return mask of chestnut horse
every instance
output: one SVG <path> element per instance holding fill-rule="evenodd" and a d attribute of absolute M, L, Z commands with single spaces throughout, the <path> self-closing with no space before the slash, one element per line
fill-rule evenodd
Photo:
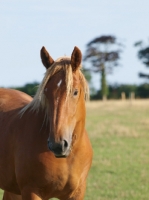
<path fill-rule="evenodd" d="M 62 57 L 54 61 L 45 48 L 44 46 L 41 50 L 41 59 L 43 64 L 46 68 L 46 72 L 42 82 L 39 87 L 35 96 L 33 99 L 25 93 L 10 89 L 0 89 L 0 186 L 4 191 L 3 200 L 46 200 L 55 197 L 61 200 L 83 200 L 86 186 L 86 180 L 92 161 L 92 149 L 85 127 L 85 99 L 89 95 L 88 86 L 84 77 L 80 69 L 82 57 L 81 51 L 76 46 L 72 53 L 71 58 L 67 57 Z"/>

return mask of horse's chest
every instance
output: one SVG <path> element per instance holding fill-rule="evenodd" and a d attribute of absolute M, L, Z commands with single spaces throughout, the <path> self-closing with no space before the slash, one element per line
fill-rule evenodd
<path fill-rule="evenodd" d="M 46 181 L 47 184 L 45 190 L 46 188 L 47 193 L 51 194 L 55 194 L 55 195 L 59 194 L 60 195 L 61 193 L 66 194 L 70 194 L 78 187 L 80 180 L 80 175 L 75 171 L 77 170 L 72 170 L 74 169 L 69 167 L 71 166 L 65 165 L 61 163 L 61 165 L 54 165 L 50 168 L 52 169 L 46 169 L 45 177 Z"/>
<path fill-rule="evenodd" d="M 62 178 L 61 181 L 59 181 L 54 184 L 54 188 L 56 189 L 56 192 L 61 192 L 62 190 L 64 194 L 64 192 L 69 193 L 71 193 L 78 187 L 79 183 L 79 179 L 77 177 L 73 176 L 72 176 L 67 179 L 63 178 L 65 179 Z"/>
<path fill-rule="evenodd" d="M 60 168 L 56 170 L 54 168 L 53 172 L 51 169 L 50 172 L 46 178 L 48 178 L 49 185 L 53 186 L 53 188 L 54 188 L 58 191 L 64 190 L 66 187 L 68 191 L 68 187 L 70 190 L 74 190 L 78 185 L 79 181 L 79 177 L 77 173 L 73 173 L 73 171 L 72 171 L 67 167 L 63 167 L 61 166 Z"/>

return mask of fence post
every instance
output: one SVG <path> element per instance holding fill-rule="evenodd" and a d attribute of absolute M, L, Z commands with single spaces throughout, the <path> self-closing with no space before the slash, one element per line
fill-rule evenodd
<path fill-rule="evenodd" d="M 103 94 L 102 100 L 105 102 L 107 99 L 108 98 L 104 95 Z"/>
<path fill-rule="evenodd" d="M 132 102 L 135 98 L 135 93 L 133 92 L 131 92 L 129 96 L 130 100 L 130 104 L 132 104 Z"/>
<path fill-rule="evenodd" d="M 125 92 L 122 92 L 121 95 L 121 99 L 124 100 L 126 99 Z"/>

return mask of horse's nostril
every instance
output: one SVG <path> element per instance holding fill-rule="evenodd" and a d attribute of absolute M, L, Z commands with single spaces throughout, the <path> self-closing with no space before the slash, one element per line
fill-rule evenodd
<path fill-rule="evenodd" d="M 63 140 L 62 143 L 62 150 L 63 152 L 66 151 L 66 150 L 68 146 L 68 142 L 65 140 Z"/>
<path fill-rule="evenodd" d="M 53 144 L 52 145 L 52 141 L 51 143 L 49 140 L 47 141 L 49 150 L 53 151 L 52 150 Z"/>
<path fill-rule="evenodd" d="M 69 144 L 67 140 L 64 139 L 62 140 L 61 141 L 56 143 L 49 140 L 46 142 L 48 142 L 48 146 L 49 150 L 53 152 L 56 156 L 56 157 L 67 156 L 69 153 Z"/>
<path fill-rule="evenodd" d="M 65 139 L 64 141 L 64 147 L 67 148 L 68 147 L 68 143 Z"/>

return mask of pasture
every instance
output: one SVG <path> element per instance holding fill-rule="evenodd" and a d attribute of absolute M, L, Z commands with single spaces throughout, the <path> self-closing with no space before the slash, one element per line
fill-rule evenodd
<path fill-rule="evenodd" d="M 149 197 L 149 131 L 149 100 L 135 100 L 131 102 L 129 101 L 116 101 L 94 102 L 87 102 L 87 114 L 86 125 L 93 148 L 94 152 L 94 156 L 93 160 L 92 167 L 89 173 L 85 198 L 85 200 L 147 200 Z M 2 195 L 2 190 L 0 194 Z"/>

